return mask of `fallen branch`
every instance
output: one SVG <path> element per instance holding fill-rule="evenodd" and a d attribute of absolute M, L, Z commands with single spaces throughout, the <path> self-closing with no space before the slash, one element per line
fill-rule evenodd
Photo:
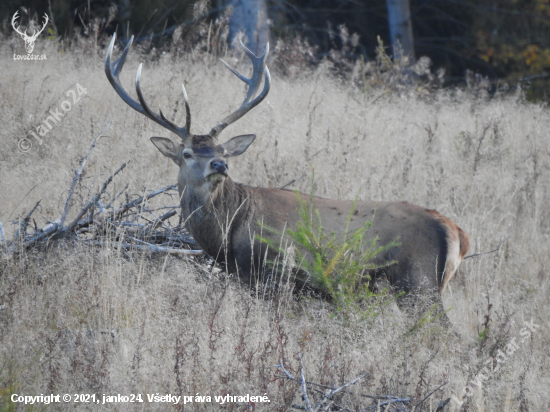
<path fill-rule="evenodd" d="M 364 373 L 352 380 L 338 387 L 334 387 L 306 381 L 304 374 L 301 354 L 298 354 L 299 362 L 299 378 L 295 378 L 284 366 L 282 360 L 279 365 L 274 366 L 282 371 L 285 376 L 276 375 L 277 378 L 283 378 L 294 381 L 297 383 L 302 393 L 303 405 L 291 404 L 292 408 L 312 412 L 317 412 L 331 410 L 342 410 L 355 412 L 345 406 L 337 405 L 334 400 L 334 396 L 340 393 L 353 394 L 344 389 L 355 384 L 369 373 Z M 408 397 L 371 395 L 361 394 L 356 394 L 356 396 L 365 397 L 377 400 L 376 405 L 372 405 L 360 410 L 366 412 L 380 412 L 394 410 L 404 412 L 408 412 L 407 406 L 413 401 Z M 319 401 L 313 407 L 310 400 L 311 398 L 307 390 L 308 385 L 331 390 L 325 392 L 315 389 L 316 392 L 322 395 Z M 436 392 L 448 383 L 444 382 L 412 407 L 411 412 L 416 411 L 419 406 Z M 445 406 L 450 402 L 450 397 L 440 402 L 437 407 L 436 412 L 442 412 Z"/>
<path fill-rule="evenodd" d="M 142 196 L 126 204 L 120 208 L 115 211 L 115 218 L 120 216 L 132 208 L 136 207 L 144 201 L 148 200 L 157 195 L 162 194 L 170 190 L 176 190 L 178 184 L 171 185 L 151 193 L 145 196 Z"/>
<path fill-rule="evenodd" d="M 57 237 L 63 237 L 67 233 L 71 232 L 75 227 L 78 223 L 81 218 L 86 214 L 89 209 L 94 207 L 98 204 L 101 197 L 105 192 L 108 186 L 112 181 L 114 177 L 126 167 L 127 163 L 124 163 L 106 180 L 102 186 L 101 191 L 95 195 L 90 202 L 88 202 L 77 216 L 66 228 L 62 228 L 56 236 Z M 59 226 L 63 227 L 63 218 Z"/>
<path fill-rule="evenodd" d="M 75 173 L 75 177 L 73 179 L 69 192 L 65 205 L 63 214 L 62 216 L 60 225 L 63 227 L 69 208 L 70 203 L 76 184 L 80 179 L 81 174 L 87 161 L 88 156 L 89 156 L 95 147 L 98 141 L 102 136 L 103 131 L 109 126 L 111 122 L 109 122 L 102 130 L 99 136 L 95 139 L 90 148 L 86 156 L 83 158 L 79 168 Z"/>
<path fill-rule="evenodd" d="M 202 250 L 193 250 L 179 249 L 169 248 L 152 244 L 146 244 L 142 245 L 138 244 L 132 244 L 124 242 L 111 242 L 111 243 L 104 241 L 93 241 L 87 242 L 86 243 L 95 245 L 105 247 L 109 246 L 109 244 L 116 248 L 130 249 L 145 250 L 153 252 L 164 253 L 172 253 L 184 255 L 194 255 L 196 256 L 205 254 Z"/>
<path fill-rule="evenodd" d="M 61 220 L 57 219 L 56 221 L 50 223 L 43 228 L 34 236 L 32 236 L 24 245 L 26 249 L 33 245 L 37 242 L 53 234 L 60 228 L 60 224 Z"/>
<path fill-rule="evenodd" d="M 299 384 L 302 391 L 302 397 L 306 406 L 293 404 L 292 407 L 296 409 L 305 410 L 311 412 L 327 411 L 331 406 L 335 406 L 342 410 L 350 410 L 336 405 L 334 403 L 333 397 L 340 392 L 347 393 L 344 389 L 357 383 L 361 379 L 369 373 L 364 373 L 353 380 L 336 388 L 311 382 L 306 381 L 304 377 L 301 352 L 298 356 L 300 364 L 300 378 L 296 379 L 285 369 L 282 360 L 280 364 L 275 366 L 276 367 L 281 369 L 285 375 L 284 378 L 295 381 Z M 307 392 L 307 385 L 313 385 L 329 389 L 332 391 L 325 393 L 321 392 L 323 395 L 319 402 L 312 408 Z"/>
<path fill-rule="evenodd" d="M 135 208 L 143 202 L 149 200 L 157 195 L 162 194 L 170 190 L 176 190 L 177 185 L 171 185 L 164 188 L 160 189 L 145 196 L 142 196 L 130 202 L 115 210 L 110 220 L 112 224 L 122 218 L 124 214 L 134 208 Z M 93 223 L 93 214 L 92 216 L 83 220 L 78 222 L 75 227 L 75 230 L 79 230 L 88 226 Z M 113 204 L 109 204 L 106 208 L 111 208 Z M 136 215 L 142 211 L 141 209 L 136 211 Z M 175 205 L 171 207 L 177 208 Z"/>
<path fill-rule="evenodd" d="M 117 248 L 139 250 L 157 253 L 169 253 L 193 256 L 204 255 L 203 251 L 198 249 L 194 240 L 181 224 L 174 227 L 169 220 L 178 214 L 179 205 L 173 206 L 149 207 L 148 203 L 155 197 L 178 189 L 175 184 L 142 195 L 133 200 L 117 205 L 116 201 L 129 188 L 127 183 L 124 188 L 110 199 L 106 200 L 108 187 L 125 168 L 127 163 L 123 164 L 108 177 L 97 191 L 93 192 L 94 185 L 88 188 L 88 200 L 72 220 L 65 226 L 69 213 L 70 205 L 85 167 L 87 160 L 110 123 L 109 122 L 90 146 L 88 152 L 82 159 L 73 177 L 61 217 L 39 229 L 35 223 L 33 233 L 26 233 L 32 216 L 40 204 L 40 200 L 22 220 L 12 242 L 5 244 L 4 229 L 0 223 L 0 241 L 4 246 L 3 253 L 14 254 L 39 245 L 46 246 L 49 242 L 65 239 L 82 242 L 93 245 L 106 246 L 110 245 Z M 161 209 L 170 209 L 160 214 L 154 212 Z"/>

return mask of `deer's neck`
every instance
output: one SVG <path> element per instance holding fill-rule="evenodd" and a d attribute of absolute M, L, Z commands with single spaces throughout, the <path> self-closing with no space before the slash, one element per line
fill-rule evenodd
<path fill-rule="evenodd" d="M 203 250 L 218 261 L 233 260 L 231 254 L 232 247 L 231 242 L 233 229 L 244 221 L 248 221 L 248 215 L 250 215 L 253 201 L 252 196 L 252 191 L 246 186 L 234 182 L 228 177 L 211 193 L 205 194 L 199 191 L 195 191 L 189 186 L 185 187 L 182 199 L 182 214 L 187 228 L 195 240 Z"/>

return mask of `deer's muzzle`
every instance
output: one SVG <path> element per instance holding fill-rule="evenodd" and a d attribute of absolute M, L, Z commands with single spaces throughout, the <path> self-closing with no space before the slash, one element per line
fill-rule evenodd
<path fill-rule="evenodd" d="M 226 162 L 225 161 L 217 160 L 213 160 L 211 163 L 211 168 L 216 171 L 216 172 L 224 175 L 227 176 L 227 172 L 228 166 Z"/>

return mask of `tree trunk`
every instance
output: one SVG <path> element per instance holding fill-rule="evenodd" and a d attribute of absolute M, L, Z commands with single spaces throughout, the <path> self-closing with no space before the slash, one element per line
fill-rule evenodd
<path fill-rule="evenodd" d="M 125 43 L 128 39 L 130 34 L 128 29 L 128 25 L 130 20 L 131 15 L 130 0 L 119 0 L 118 5 L 118 18 L 122 32 L 121 38 Z"/>
<path fill-rule="evenodd" d="M 229 41 L 231 46 L 240 32 L 244 33 L 247 39 L 242 41 L 255 53 L 261 53 L 269 39 L 269 31 L 267 13 L 267 8 L 265 0 L 230 0 L 234 10 L 230 22 L 230 26 Z"/>
<path fill-rule="evenodd" d="M 410 10 L 409 0 L 386 0 L 390 32 L 392 45 L 394 49 L 394 57 L 399 58 L 408 57 L 413 61 L 415 60 L 414 43 Z"/>

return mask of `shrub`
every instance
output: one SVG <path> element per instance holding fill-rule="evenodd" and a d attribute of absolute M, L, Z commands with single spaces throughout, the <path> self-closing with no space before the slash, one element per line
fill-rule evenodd
<path fill-rule="evenodd" d="M 289 229 L 282 233 L 273 228 L 262 226 L 270 232 L 285 237 L 293 244 L 292 252 L 298 269 L 297 275 L 299 280 L 310 283 L 316 288 L 326 294 L 339 310 L 343 310 L 348 307 L 365 308 L 363 304 L 370 298 L 379 296 L 371 290 L 372 282 L 369 272 L 397 263 L 391 260 L 382 264 L 374 264 L 375 257 L 393 247 L 398 245 L 397 239 L 384 246 L 378 245 L 378 237 L 369 239 L 367 235 L 372 222 L 367 221 L 362 227 L 354 231 L 349 231 L 349 226 L 357 200 L 355 199 L 347 216 L 345 230 L 341 237 L 333 233 L 327 233 L 324 229 L 319 211 L 313 207 L 313 188 L 309 196 L 309 201 L 303 200 L 301 195 L 297 190 L 298 212 L 300 218 L 294 229 Z M 259 237 L 262 242 L 275 249 L 281 254 L 288 254 L 290 250 L 282 248 L 270 239 L 263 237 Z M 386 295 L 384 290 L 381 295 Z"/>

